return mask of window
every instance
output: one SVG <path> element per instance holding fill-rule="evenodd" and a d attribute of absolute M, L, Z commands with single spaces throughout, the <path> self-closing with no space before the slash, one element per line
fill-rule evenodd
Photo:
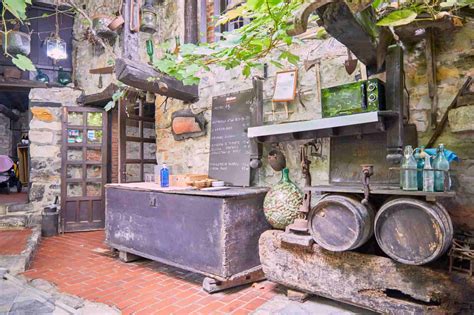
<path fill-rule="evenodd" d="M 201 22 L 200 24 L 201 42 L 208 42 L 217 41 L 220 39 L 214 35 L 217 33 L 221 33 L 234 30 L 240 28 L 250 21 L 241 17 L 235 19 L 224 25 L 215 26 L 215 21 L 214 17 L 219 16 L 232 9 L 240 5 L 245 0 L 201 0 L 200 15 Z"/>

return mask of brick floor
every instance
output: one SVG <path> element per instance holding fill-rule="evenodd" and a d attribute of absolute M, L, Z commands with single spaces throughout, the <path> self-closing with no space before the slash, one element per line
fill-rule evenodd
<path fill-rule="evenodd" d="M 0 255 L 18 255 L 26 248 L 26 244 L 28 239 L 32 232 L 32 229 L 14 229 L 12 230 L 0 230 Z"/>
<path fill-rule="evenodd" d="M 41 278 L 55 283 L 61 291 L 82 297 L 94 301 L 116 306 L 125 314 L 248 314 L 276 295 L 282 289 L 268 281 L 261 282 L 252 286 L 245 286 L 210 295 L 204 292 L 201 287 L 203 276 L 148 260 L 142 260 L 130 263 L 123 263 L 109 251 L 104 243 L 104 232 L 87 232 L 85 233 L 74 233 L 43 239 L 30 270 L 24 273 L 28 278 Z"/>

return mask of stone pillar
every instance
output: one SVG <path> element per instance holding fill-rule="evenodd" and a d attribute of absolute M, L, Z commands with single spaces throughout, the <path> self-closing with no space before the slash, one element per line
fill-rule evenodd
<path fill-rule="evenodd" d="M 12 137 L 10 125 L 10 118 L 7 117 L 2 114 L 0 114 L 0 155 L 6 155 L 10 156 L 11 154 L 11 150 L 12 146 L 11 139 Z"/>
<path fill-rule="evenodd" d="M 62 118 L 64 107 L 72 106 L 76 106 L 76 99 L 80 95 L 80 91 L 69 88 L 53 88 L 51 89 L 32 89 L 30 93 L 30 110 L 32 114 L 29 133 L 30 145 L 30 199 L 33 212 L 38 213 L 47 205 L 52 203 L 56 196 L 60 196 L 61 192 L 61 164 L 62 128 Z"/>

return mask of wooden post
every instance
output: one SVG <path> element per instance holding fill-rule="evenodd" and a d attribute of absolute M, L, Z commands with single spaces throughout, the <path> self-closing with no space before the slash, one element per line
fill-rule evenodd
<path fill-rule="evenodd" d="M 137 0 L 123 0 L 123 16 L 125 21 L 122 36 L 123 36 L 122 41 L 122 57 L 134 61 L 139 61 L 139 40 L 138 33 L 134 32 L 130 29 L 130 25 L 132 13 L 131 7 L 132 2 Z"/>
<path fill-rule="evenodd" d="M 434 39 L 433 28 L 426 28 L 426 45 L 425 52 L 427 68 L 427 75 L 428 81 L 429 95 L 431 102 L 431 116 L 430 121 L 432 129 L 435 129 L 437 125 L 438 95 L 437 91 L 436 64 L 436 57 L 434 43 Z"/>
<path fill-rule="evenodd" d="M 185 0 L 184 16 L 184 20 L 185 32 L 184 37 L 185 43 L 190 43 L 197 44 L 199 36 L 198 31 L 198 17 L 197 0 Z M 203 10 L 207 9 L 204 6 Z"/>

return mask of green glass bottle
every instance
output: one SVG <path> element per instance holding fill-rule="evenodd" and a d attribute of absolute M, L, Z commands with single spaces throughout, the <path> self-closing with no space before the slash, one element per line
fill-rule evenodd
<path fill-rule="evenodd" d="M 288 225 L 293 223 L 295 219 L 299 217 L 299 209 L 303 201 L 303 194 L 299 188 L 290 180 L 288 167 L 282 170 L 282 177 L 278 184 L 272 187 L 265 197 L 263 206 L 265 215 L 267 220 L 274 228 L 281 229 L 285 229 Z"/>
<path fill-rule="evenodd" d="M 35 76 L 35 80 L 41 82 L 45 83 L 49 83 L 50 79 L 49 78 L 45 73 L 40 70 L 42 69 L 37 69 L 37 75 Z"/>
<path fill-rule="evenodd" d="M 438 148 L 436 157 L 433 163 L 433 167 L 435 171 L 434 182 L 434 191 L 441 192 L 445 191 L 445 181 L 450 179 L 445 177 L 448 176 L 446 172 L 449 171 L 449 163 L 445 156 L 444 148 L 444 144 L 440 144 Z"/>
<path fill-rule="evenodd" d="M 65 86 L 70 83 L 72 82 L 71 74 L 68 72 L 64 71 L 62 67 L 59 67 L 57 82 L 62 85 Z"/>

